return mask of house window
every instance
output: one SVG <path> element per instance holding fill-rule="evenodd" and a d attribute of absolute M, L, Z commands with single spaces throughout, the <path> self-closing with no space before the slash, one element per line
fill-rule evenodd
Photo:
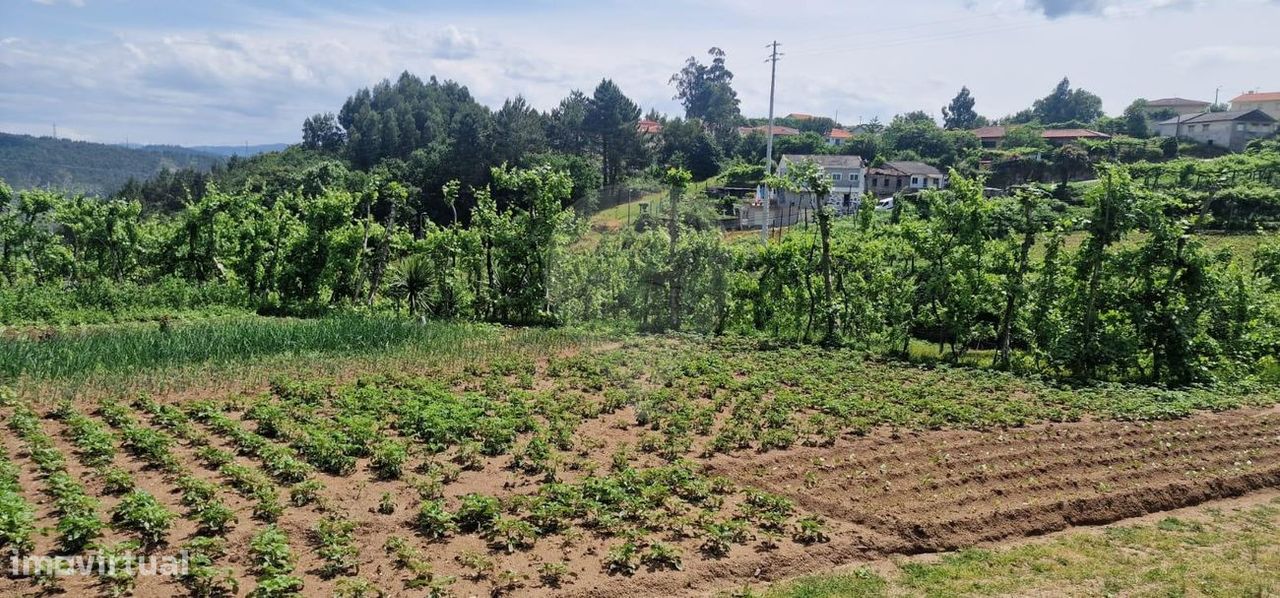
<path fill-rule="evenodd" d="M 919 185 L 919 178 L 914 176 L 912 177 L 911 178 L 911 183 L 914 187 Z"/>
<path fill-rule="evenodd" d="M 1236 130 L 1239 131 L 1244 131 L 1245 129 L 1245 124 L 1243 123 L 1237 123 L 1236 126 Z"/>
<path fill-rule="evenodd" d="M 851 173 L 849 177 L 849 179 L 850 183 L 855 185 L 858 184 L 860 175 L 856 173 Z"/>
<path fill-rule="evenodd" d="M 833 173 L 832 176 L 833 181 L 841 181 L 842 179 L 842 174 L 840 173 Z"/>
<path fill-rule="evenodd" d="M 1208 124 L 1202 124 L 1201 127 L 1201 131 L 1207 131 L 1210 129 L 1210 125 Z"/>

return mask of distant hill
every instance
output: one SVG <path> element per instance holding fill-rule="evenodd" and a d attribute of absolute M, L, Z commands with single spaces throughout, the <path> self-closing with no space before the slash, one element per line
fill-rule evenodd
<path fill-rule="evenodd" d="M 0 133 L 0 177 L 16 190 L 47 186 L 68 191 L 99 195 L 106 195 L 120 188 L 130 179 L 149 179 L 165 169 L 191 168 L 204 172 L 223 161 L 221 156 L 176 146 L 147 146 L 143 148 L 128 148 L 116 145 Z"/>
<path fill-rule="evenodd" d="M 246 145 L 208 146 L 191 146 L 187 148 L 193 150 L 223 157 L 229 157 L 233 156 L 248 157 L 264 153 L 285 150 L 291 144 L 281 143 L 273 143 L 275 144 Z"/>

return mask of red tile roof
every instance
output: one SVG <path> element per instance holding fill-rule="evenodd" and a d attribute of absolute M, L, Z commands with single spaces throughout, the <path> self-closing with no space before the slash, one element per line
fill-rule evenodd
<path fill-rule="evenodd" d="M 1002 126 L 989 126 L 971 130 L 978 138 L 1003 138 L 1006 133 L 1006 127 Z"/>
<path fill-rule="evenodd" d="M 1280 92 L 1249 92 L 1241 95 L 1233 99 L 1232 103 L 1242 102 L 1246 103 L 1257 102 L 1280 101 Z"/>
<path fill-rule="evenodd" d="M 851 139 L 854 135 L 850 131 L 843 129 L 837 128 L 833 128 L 827 135 L 827 139 Z"/>
<path fill-rule="evenodd" d="M 648 119 L 643 119 L 638 122 L 636 127 L 638 132 L 642 134 L 659 134 L 664 129 L 660 122 Z"/>

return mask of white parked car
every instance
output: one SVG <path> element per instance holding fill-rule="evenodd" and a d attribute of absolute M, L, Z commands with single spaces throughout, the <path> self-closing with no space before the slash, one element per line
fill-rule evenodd
<path fill-rule="evenodd" d="M 889 197 L 878 201 L 875 209 L 885 211 L 892 210 L 894 207 L 894 197 Z"/>

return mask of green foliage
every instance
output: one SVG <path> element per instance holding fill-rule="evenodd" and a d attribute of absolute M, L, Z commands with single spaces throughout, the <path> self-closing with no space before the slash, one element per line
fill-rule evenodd
<path fill-rule="evenodd" d="M 403 473 L 404 465 L 408 459 L 408 446 L 404 442 L 392 439 L 384 441 L 374 448 L 370 465 L 378 476 L 384 479 L 398 479 Z"/>
<path fill-rule="evenodd" d="M 483 337 L 489 330 L 465 325 L 441 323 L 424 326 L 392 317 L 348 315 L 312 320 L 241 319 L 178 325 L 169 331 L 131 328 L 121 330 L 89 331 L 79 334 L 57 335 L 47 340 L 23 339 L 0 343 L 0 378 L 24 375 L 39 378 L 63 378 L 81 376 L 97 371 L 137 371 L 161 367 L 205 363 L 236 363 L 273 355 L 301 352 L 335 355 L 368 353 L 400 345 L 420 346 L 434 351 L 457 345 L 451 339 Z"/>
<path fill-rule="evenodd" d="M 981 126 L 983 119 L 974 109 L 975 101 L 967 87 L 962 87 L 961 89 L 948 105 L 942 108 L 945 129 L 971 129 Z"/>
<path fill-rule="evenodd" d="M 1069 79 L 1064 77 L 1050 94 L 1034 102 L 1031 113 L 1038 121 L 1047 125 L 1063 124 L 1077 122 L 1090 122 L 1103 115 L 1101 98 L 1081 88 L 1071 89 Z"/>
<path fill-rule="evenodd" d="M 442 500 L 425 500 L 421 504 L 415 520 L 415 526 L 426 537 L 432 539 L 442 539 L 457 529 L 457 526 L 454 515 L 445 508 Z"/>
<path fill-rule="evenodd" d="M 311 531 L 313 541 L 317 546 L 317 552 L 324 562 L 320 570 L 320 575 L 326 579 L 354 572 L 357 566 L 358 551 L 354 543 L 355 524 L 350 521 L 331 515 L 320 520 Z"/>
<path fill-rule="evenodd" d="M 153 546 L 163 542 L 176 515 L 169 511 L 152 495 L 142 490 L 135 490 L 124 496 L 112 511 L 112 522 L 117 529 L 134 532 L 138 534 L 144 545 Z"/>
<path fill-rule="evenodd" d="M 689 57 L 681 71 L 672 76 L 671 81 L 677 88 L 676 98 L 680 100 L 685 109 L 687 119 L 707 122 L 717 139 L 725 139 L 741 116 L 736 92 L 732 87 L 733 73 L 726 68 L 725 53 L 719 48 L 714 47 L 707 52 L 711 59 L 710 65 L 701 64 L 695 57 Z"/>
<path fill-rule="evenodd" d="M 498 518 L 501 509 L 499 501 L 493 497 L 472 493 L 462 497 L 460 506 L 454 516 L 459 528 L 465 532 L 487 532 L 491 530 Z"/>

